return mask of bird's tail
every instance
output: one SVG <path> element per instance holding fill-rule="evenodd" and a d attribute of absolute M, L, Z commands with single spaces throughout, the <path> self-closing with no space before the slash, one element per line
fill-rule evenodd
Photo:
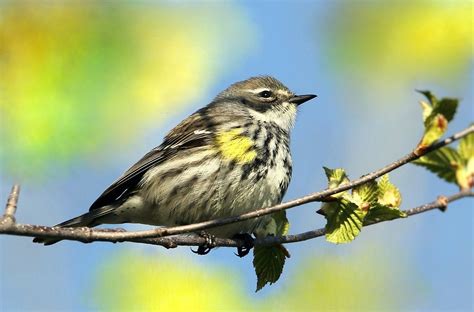
<path fill-rule="evenodd" d="M 115 207 L 111 206 L 103 206 L 105 207 L 98 208 L 79 216 L 63 222 L 54 226 L 55 227 L 73 227 L 71 228 L 80 227 L 94 227 L 100 224 L 97 219 L 106 215 L 112 212 Z M 51 245 L 60 241 L 62 239 L 48 238 L 37 237 L 33 239 L 33 242 L 38 243 L 42 243 L 46 246 Z"/>

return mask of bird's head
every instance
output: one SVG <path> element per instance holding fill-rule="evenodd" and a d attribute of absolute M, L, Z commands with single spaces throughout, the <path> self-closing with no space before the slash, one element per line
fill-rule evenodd
<path fill-rule="evenodd" d="M 296 95 L 278 80 L 269 76 L 259 76 L 235 83 L 221 93 L 216 97 L 216 101 L 234 102 L 248 110 L 251 117 L 258 121 L 275 123 L 282 128 L 289 130 L 292 126 L 296 116 L 297 106 L 317 96 L 312 94 L 304 95 Z"/>

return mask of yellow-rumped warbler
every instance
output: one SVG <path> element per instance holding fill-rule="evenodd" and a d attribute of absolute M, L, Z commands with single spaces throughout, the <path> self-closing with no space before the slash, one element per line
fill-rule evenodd
<path fill-rule="evenodd" d="M 262 76 L 235 83 L 221 93 L 209 104 L 184 120 L 168 133 L 161 145 L 153 149 L 127 171 L 100 195 L 87 213 L 57 225 L 63 227 L 96 226 L 102 224 L 135 223 L 170 226 L 189 224 L 223 217 L 234 216 L 280 203 L 287 189 L 292 174 L 292 161 L 289 147 L 290 131 L 295 120 L 298 105 L 312 99 L 315 95 L 296 95 L 274 77 Z M 229 238 L 239 234 L 252 234 L 259 222 L 259 218 L 210 229 L 209 233 L 218 237 Z M 37 238 L 34 241 L 50 245 L 58 240 Z"/>

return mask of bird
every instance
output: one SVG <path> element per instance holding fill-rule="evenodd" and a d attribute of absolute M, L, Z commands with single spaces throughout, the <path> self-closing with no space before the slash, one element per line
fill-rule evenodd
<path fill-rule="evenodd" d="M 161 144 L 147 153 L 104 191 L 92 204 L 88 212 L 56 225 L 58 227 L 93 227 L 104 224 L 136 223 L 157 226 L 173 226 L 190 224 L 225 217 L 235 216 L 281 203 L 289 185 L 292 173 L 292 161 L 290 149 L 290 133 L 295 121 L 298 106 L 316 97 L 314 94 L 297 95 L 278 80 L 270 76 L 256 76 L 233 84 L 216 96 L 209 104 L 198 110 L 182 121 L 165 136 Z M 230 238 L 254 236 L 263 217 L 209 229 L 205 232 L 213 237 Z M 50 245 L 60 240 L 51 238 L 35 238 L 34 242 Z M 206 254 L 212 247 L 200 245 L 198 254 Z M 240 250 L 238 255 L 249 252 Z"/>

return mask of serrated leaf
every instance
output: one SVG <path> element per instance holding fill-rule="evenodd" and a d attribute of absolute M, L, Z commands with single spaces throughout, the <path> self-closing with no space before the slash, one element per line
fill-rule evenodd
<path fill-rule="evenodd" d="M 258 291 L 264 287 L 268 283 L 272 284 L 276 282 L 281 275 L 285 263 L 286 255 L 283 249 L 284 247 L 280 245 L 274 246 L 256 246 L 254 249 L 254 256 L 253 263 L 257 277 L 257 286 L 256 291 Z"/>
<path fill-rule="evenodd" d="M 425 121 L 425 127 L 428 126 L 431 121 L 436 115 L 440 114 L 444 116 L 449 123 L 453 119 L 457 109 L 459 102 L 459 100 L 455 98 L 443 98 L 439 100 L 429 91 L 418 91 L 425 95 L 429 101 L 430 105 L 422 100 L 420 103 L 422 105 L 424 121 Z"/>
<path fill-rule="evenodd" d="M 456 170 L 463 166 L 463 161 L 461 157 L 457 151 L 450 147 L 444 147 L 429 153 L 412 162 L 413 164 L 424 167 L 430 171 L 434 173 L 439 177 L 449 182 L 454 183 L 456 182 Z"/>
<path fill-rule="evenodd" d="M 462 158 L 467 161 L 474 158 L 474 133 L 470 133 L 461 139 L 458 148 L 459 153 Z"/>
<path fill-rule="evenodd" d="M 420 102 L 423 111 L 424 131 L 423 137 L 417 147 L 418 151 L 425 149 L 442 137 L 446 130 L 449 122 L 453 119 L 456 112 L 459 101 L 453 98 L 443 98 L 439 100 L 429 91 L 422 91 L 416 90 L 426 96 L 430 103 L 423 101 Z"/>
<path fill-rule="evenodd" d="M 359 208 L 356 204 L 342 198 L 340 201 L 334 202 L 324 203 L 321 209 L 325 214 L 325 218 L 327 219 L 326 230 L 326 241 L 334 243 L 347 243 L 353 240 L 360 232 L 363 225 L 363 220 L 367 212 Z"/>
<path fill-rule="evenodd" d="M 328 187 L 330 188 L 334 188 L 344 183 L 348 183 L 349 181 L 344 169 L 340 168 L 332 169 L 326 168 L 328 167 L 323 167 L 323 168 L 328 179 Z"/>
<path fill-rule="evenodd" d="M 375 222 L 392 220 L 394 219 L 407 217 L 406 213 L 405 213 L 397 208 L 377 204 L 371 208 L 366 216 L 364 220 L 364 225 L 367 225 Z"/>
<path fill-rule="evenodd" d="M 454 117 L 455 113 L 456 113 L 459 102 L 459 100 L 454 98 L 443 98 L 435 104 L 433 104 L 433 110 L 432 114 L 442 114 L 446 119 L 449 123 Z"/>
<path fill-rule="evenodd" d="M 379 191 L 378 187 L 377 182 L 373 180 L 356 187 L 352 191 L 352 199 L 351 201 L 361 208 L 367 210 L 371 205 L 377 201 Z"/>
<path fill-rule="evenodd" d="M 378 182 L 378 199 L 377 201 L 380 205 L 389 207 L 398 208 L 401 204 L 401 194 L 399 190 L 395 185 L 390 182 L 388 173 L 380 178 Z"/>
<path fill-rule="evenodd" d="M 328 188 L 334 188 L 349 182 L 349 179 L 346 174 L 344 169 L 340 168 L 332 169 L 326 168 L 328 167 L 323 167 L 324 170 L 328 180 Z M 348 195 L 347 191 L 346 191 L 332 195 L 333 198 L 342 197 Z"/>

